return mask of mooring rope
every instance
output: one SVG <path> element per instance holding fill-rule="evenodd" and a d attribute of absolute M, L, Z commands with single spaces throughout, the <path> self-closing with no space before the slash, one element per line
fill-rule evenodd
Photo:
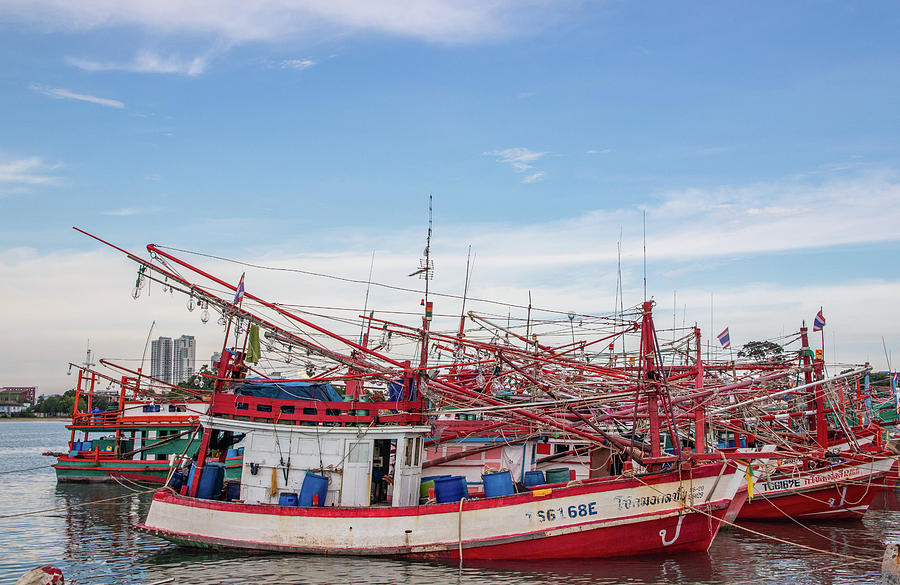
<path fill-rule="evenodd" d="M 66 506 L 66 509 L 76 507 L 81 507 L 109 502 L 132 497 L 138 494 L 154 492 L 160 490 L 159 486 L 139 492 L 134 492 L 119 496 L 86 502 L 73 503 Z M 5 519 L 34 515 L 59 511 L 63 509 L 58 506 L 51 508 L 4 515 L 0 515 L 0 520 Z"/>

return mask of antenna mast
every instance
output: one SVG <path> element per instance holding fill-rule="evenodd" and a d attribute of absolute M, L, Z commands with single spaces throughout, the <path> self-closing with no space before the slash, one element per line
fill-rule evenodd
<path fill-rule="evenodd" d="M 643 299 L 646 303 L 647 297 L 647 280 L 646 257 L 646 210 L 643 210 Z"/>
<path fill-rule="evenodd" d="M 420 260 L 419 268 L 414 272 L 409 274 L 410 277 L 417 276 L 425 280 L 425 297 L 424 302 L 427 303 L 429 294 L 429 280 L 431 280 L 434 267 L 433 262 L 430 258 L 430 244 L 432 233 L 432 194 L 429 192 L 429 200 L 428 227 L 426 239 L 426 246 L 423 252 L 424 258 Z"/>

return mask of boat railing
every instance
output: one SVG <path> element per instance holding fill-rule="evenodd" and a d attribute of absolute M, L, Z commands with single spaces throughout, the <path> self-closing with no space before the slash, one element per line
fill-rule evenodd
<path fill-rule="evenodd" d="M 105 411 L 101 412 L 75 413 L 72 418 L 72 424 L 80 426 L 106 426 L 116 424 L 118 420 L 119 411 Z"/>
<path fill-rule="evenodd" d="M 210 414 L 216 416 L 261 422 L 275 422 L 283 424 L 296 424 L 344 426 L 357 425 L 365 426 L 376 425 L 412 425 L 425 423 L 422 401 L 403 401 L 363 402 L 357 401 L 339 402 L 308 400 L 280 399 L 229 394 L 216 394 Z"/>

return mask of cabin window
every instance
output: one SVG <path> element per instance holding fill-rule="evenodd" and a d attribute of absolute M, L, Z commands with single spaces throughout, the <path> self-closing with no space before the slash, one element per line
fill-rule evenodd
<path fill-rule="evenodd" d="M 283 405 L 285 406 L 281 406 L 281 413 L 286 414 L 293 414 L 295 411 L 295 407 L 292 405 Z"/>
<path fill-rule="evenodd" d="M 259 412 L 272 412 L 272 405 L 270 404 L 257 404 L 255 409 Z"/>
<path fill-rule="evenodd" d="M 369 463 L 370 459 L 370 443 L 366 442 L 360 442 L 353 445 L 349 455 L 349 463 Z"/>
<path fill-rule="evenodd" d="M 423 438 L 419 437 L 414 440 L 414 460 L 412 466 L 417 467 L 420 463 L 420 454 L 422 450 L 422 439 Z"/>
<path fill-rule="evenodd" d="M 249 404 L 236 402 L 234 407 L 238 410 L 248 410 L 249 408 Z"/>
<path fill-rule="evenodd" d="M 570 447 L 566 444 L 556 444 L 554 448 L 554 453 L 557 454 L 564 453 L 568 451 Z"/>

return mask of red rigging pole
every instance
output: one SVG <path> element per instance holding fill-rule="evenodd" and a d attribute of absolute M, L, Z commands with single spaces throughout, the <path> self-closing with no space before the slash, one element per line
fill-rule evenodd
<path fill-rule="evenodd" d="M 314 324 L 291 312 L 284 309 L 273 303 L 264 300 L 246 291 L 244 297 L 249 298 L 264 306 L 273 310 L 299 323 L 315 330 L 363 353 L 377 358 L 401 369 L 409 369 L 409 363 L 396 361 L 324 328 Z M 155 244 L 147 244 L 147 250 L 172 261 L 214 282 L 236 292 L 237 287 L 183 261 L 176 257 L 161 250 Z"/>
<path fill-rule="evenodd" d="M 816 442 L 822 448 L 828 448 L 828 429 L 824 401 L 824 388 L 821 383 L 811 388 L 808 395 L 807 410 L 815 410 L 815 415 L 810 417 L 811 428 L 816 431 Z M 800 331 L 801 337 L 801 348 L 802 360 L 805 367 L 804 377 L 806 384 L 811 384 L 813 380 L 813 367 L 812 352 L 809 347 L 808 338 L 808 331 L 804 321 Z"/>
<path fill-rule="evenodd" d="M 694 402 L 694 435 L 695 453 L 702 454 L 706 452 L 705 445 L 706 434 L 705 421 L 705 411 L 702 398 L 697 398 Z M 695 389 L 700 392 L 704 387 L 704 365 L 702 361 L 701 335 L 699 327 L 693 327 L 696 344 L 696 366 Z"/>

